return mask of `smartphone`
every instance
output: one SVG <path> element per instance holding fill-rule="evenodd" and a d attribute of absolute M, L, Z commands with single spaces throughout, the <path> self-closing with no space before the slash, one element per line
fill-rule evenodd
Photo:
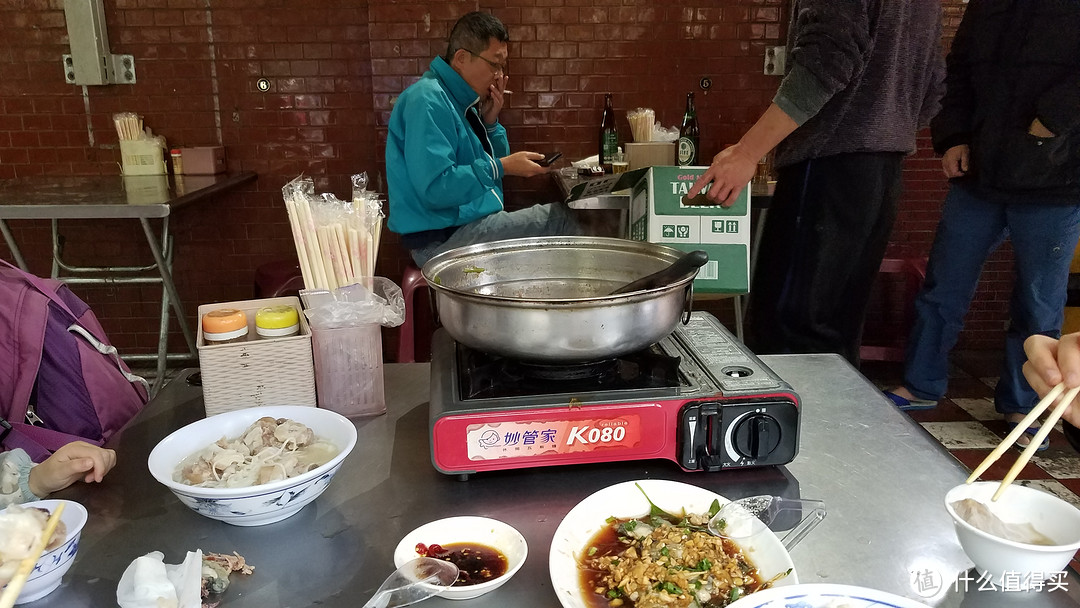
<path fill-rule="evenodd" d="M 549 167 L 557 160 L 562 156 L 561 152 L 557 152 L 553 154 L 544 158 L 536 163 L 544 167 Z"/>

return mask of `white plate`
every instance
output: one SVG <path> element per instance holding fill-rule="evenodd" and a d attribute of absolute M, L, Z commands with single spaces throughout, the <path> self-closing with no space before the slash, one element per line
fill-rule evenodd
<path fill-rule="evenodd" d="M 677 513 L 681 511 L 706 513 L 714 499 L 725 505 L 729 500 L 710 491 L 691 485 L 665 480 L 638 480 L 617 484 L 600 490 L 581 501 L 566 515 L 555 532 L 549 554 L 549 570 L 554 590 L 563 608 L 588 608 L 589 604 L 583 595 L 579 583 L 578 556 L 592 537 L 606 524 L 605 520 L 610 517 L 627 518 L 647 515 L 650 508 L 642 489 L 661 510 Z M 795 585 L 798 581 L 790 556 L 776 536 L 769 531 L 740 543 L 746 555 L 766 579 L 791 568 L 791 573 L 774 584 L 778 586 Z"/>
<path fill-rule="evenodd" d="M 830 608 L 834 606 L 848 608 L 930 608 L 925 604 L 897 595 L 865 587 L 831 584 L 801 584 L 767 589 L 747 596 L 729 605 L 729 608 Z"/>

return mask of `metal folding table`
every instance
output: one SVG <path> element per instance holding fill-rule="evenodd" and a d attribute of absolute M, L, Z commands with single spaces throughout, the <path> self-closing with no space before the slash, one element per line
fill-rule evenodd
<path fill-rule="evenodd" d="M 549 576 L 549 551 L 557 526 L 575 504 L 603 487 L 634 479 L 667 479 L 702 487 L 731 499 L 760 494 L 825 500 L 829 514 L 823 522 L 790 553 L 800 582 L 861 585 L 909 597 L 936 608 L 1074 608 L 1080 605 L 1080 576 L 1070 569 L 1061 576 L 1061 586 L 1036 592 L 985 588 L 957 541 L 943 498 L 950 488 L 963 483 L 968 471 L 933 437 L 894 406 L 873 386 L 838 355 L 782 355 L 762 357 L 802 398 L 800 453 L 788 466 L 688 474 L 667 460 L 617 462 L 492 472 L 474 475 L 466 483 L 436 471 L 430 462 L 429 363 L 385 365 L 386 414 L 355 420 L 358 442 L 324 494 L 289 519 L 262 527 L 240 528 L 197 515 L 151 477 L 146 464 L 149 451 L 172 430 L 204 417 L 202 389 L 187 382 L 194 370 L 183 371 L 108 445 L 117 451 L 118 463 L 101 484 L 78 483 L 52 496 L 81 502 L 90 512 L 74 565 L 57 591 L 26 607 L 85 608 L 114 605 L 118 580 L 132 559 L 151 551 L 163 551 L 166 563 L 180 563 L 187 551 L 238 552 L 257 568 L 252 576 L 236 575 L 222 605 L 231 608 L 321 606 L 327 608 L 360 606 L 394 569 L 393 552 L 398 541 L 413 528 L 443 517 L 474 515 L 496 518 L 517 528 L 526 537 L 530 554 L 521 570 L 500 589 L 466 603 L 437 598 L 424 602 L 424 608 L 490 607 L 551 608 L 560 605 Z"/>
<path fill-rule="evenodd" d="M 52 260 L 51 277 L 71 284 L 161 284 L 162 294 L 158 349 L 156 355 L 124 355 L 126 359 L 154 359 L 157 363 L 157 378 L 152 392 L 160 388 L 169 356 L 167 349 L 170 304 L 190 351 L 173 358 L 197 357 L 194 335 L 186 319 L 172 275 L 173 243 L 169 231 L 169 217 L 172 212 L 190 204 L 207 200 L 217 194 L 256 180 L 256 173 L 245 171 L 231 174 L 170 176 L 162 175 L 140 176 L 39 176 L 0 181 L 0 229 L 16 264 L 25 271 L 30 271 L 6 220 L 47 219 L 51 221 L 52 243 Z M 60 220 L 136 219 L 141 223 L 154 263 L 141 266 L 119 266 L 101 267 L 73 265 L 63 260 L 59 224 Z M 155 219 L 161 219 L 160 233 L 156 233 L 150 222 Z"/>

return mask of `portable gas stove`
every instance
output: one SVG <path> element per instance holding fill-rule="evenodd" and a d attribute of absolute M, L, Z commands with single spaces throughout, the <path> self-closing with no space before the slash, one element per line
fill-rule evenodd
<path fill-rule="evenodd" d="M 436 332 L 432 343 L 430 421 L 433 465 L 442 473 L 464 475 L 482 471 L 583 463 L 662 458 L 672 460 L 686 471 L 706 471 L 787 464 L 798 454 L 799 400 L 791 388 L 707 312 L 694 312 L 689 322 L 649 348 L 614 359 L 577 365 L 535 365 L 477 351 L 455 342 L 443 329 Z"/>

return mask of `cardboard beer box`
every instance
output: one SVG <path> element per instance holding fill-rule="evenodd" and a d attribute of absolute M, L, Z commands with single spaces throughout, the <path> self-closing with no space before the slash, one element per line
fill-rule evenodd
<path fill-rule="evenodd" d="M 694 183 L 708 167 L 655 166 L 646 170 L 631 188 L 629 216 L 629 239 L 662 244 L 686 251 L 703 250 L 708 253 L 709 262 L 700 269 L 693 285 L 696 293 L 745 293 L 749 291 L 750 190 L 749 183 L 741 192 L 733 205 L 725 208 L 714 204 L 688 205 L 683 199 Z M 707 203 L 703 196 L 697 199 Z"/>

